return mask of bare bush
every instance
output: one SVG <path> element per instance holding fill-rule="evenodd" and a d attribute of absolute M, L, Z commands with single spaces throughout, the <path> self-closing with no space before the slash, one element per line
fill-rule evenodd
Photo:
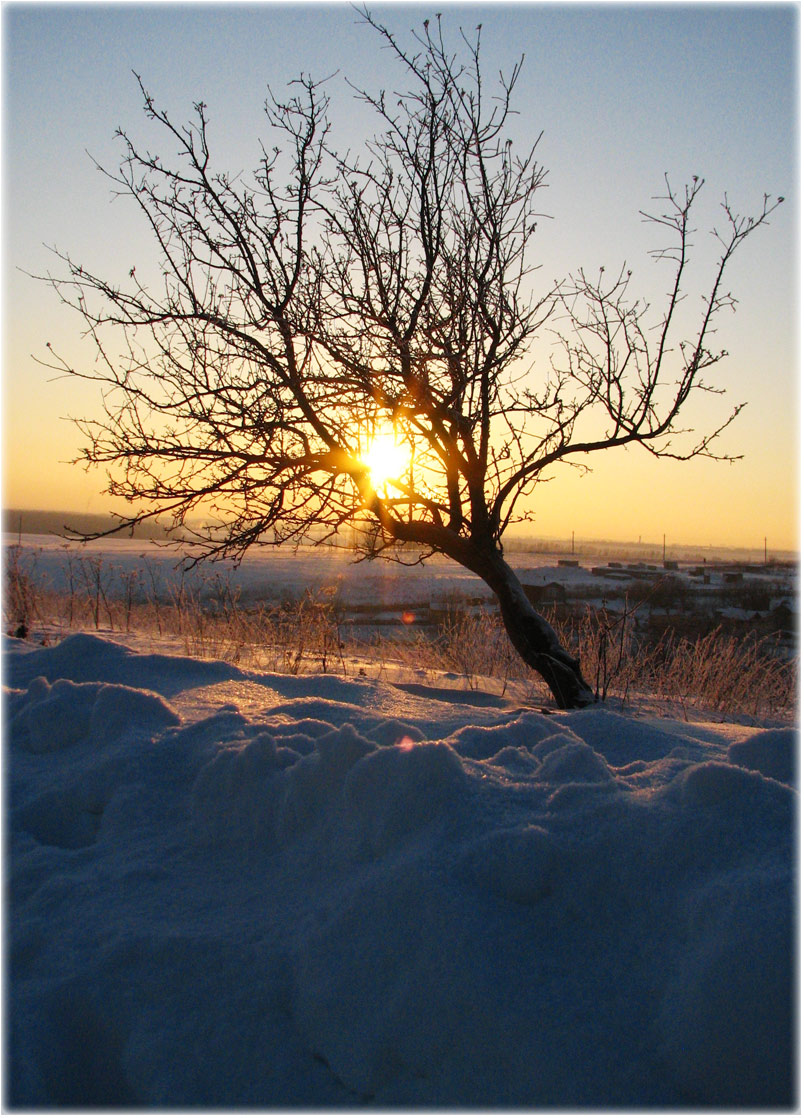
<path fill-rule="evenodd" d="M 6 588 L 4 600 L 4 620 L 5 628 L 21 638 L 26 636 L 32 622 L 39 616 L 37 583 L 34 576 L 36 555 L 23 557 L 22 549 L 16 545 L 7 549 Z"/>

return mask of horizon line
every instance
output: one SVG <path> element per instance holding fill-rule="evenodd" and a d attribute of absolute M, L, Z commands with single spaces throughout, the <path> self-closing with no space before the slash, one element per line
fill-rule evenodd
<path fill-rule="evenodd" d="M 800 555 L 801 545 L 790 547 L 775 547 L 765 537 L 761 543 L 704 543 L 667 540 L 667 533 L 664 539 L 622 538 L 603 536 L 583 536 L 575 532 L 564 534 L 554 534 L 528 530 L 523 526 L 511 529 L 507 534 L 509 544 L 518 539 L 575 548 L 581 545 L 597 544 L 642 549 L 664 550 L 743 551 L 771 554 Z M 3 531 L 8 534 L 21 530 L 7 523 L 11 517 L 37 516 L 73 518 L 86 518 L 113 523 L 114 517 L 109 513 L 47 508 L 2 506 Z M 22 535 L 59 535 L 53 530 L 39 531 L 22 529 Z M 156 534 L 168 531 L 156 518 L 153 522 Z M 127 530 L 121 527 L 121 533 Z"/>

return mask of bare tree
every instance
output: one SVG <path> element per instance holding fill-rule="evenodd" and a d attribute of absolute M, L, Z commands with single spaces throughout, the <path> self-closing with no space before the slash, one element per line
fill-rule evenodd
<path fill-rule="evenodd" d="M 140 148 L 122 131 L 125 153 L 118 171 L 104 172 L 141 210 L 157 245 L 162 280 L 111 283 L 58 252 L 67 274 L 47 277 L 64 301 L 77 309 L 98 349 L 94 366 L 67 371 L 103 385 L 103 416 L 78 422 L 87 439 L 84 461 L 109 468 L 108 493 L 133 505 L 122 527 L 165 513 L 187 533 L 187 515 L 204 513 L 207 525 L 189 533 L 208 556 L 241 555 L 254 543 L 328 537 L 361 519 L 374 524 L 367 552 L 405 560 L 401 542 L 448 556 L 483 579 L 497 596 L 507 633 L 522 658 L 544 677 L 560 707 L 578 707 L 594 700 L 577 662 L 529 602 L 503 554 L 502 533 L 523 515 L 524 500 L 552 465 L 617 446 L 640 444 L 658 456 L 716 456 L 712 442 L 739 410 L 690 445 L 680 444 L 679 415 L 693 393 L 714 391 L 705 374 L 724 354 L 709 347 L 714 317 L 734 300 L 723 288 L 724 272 L 738 247 L 779 204 L 766 197 L 757 216 L 741 219 L 725 202 L 720 258 L 693 333 L 678 337 L 676 326 L 687 273 L 693 207 L 703 184 L 697 177 L 680 195 L 668 185 L 656 223 L 668 236 L 660 252 L 672 272 L 670 292 L 659 314 L 629 294 L 630 274 L 578 276 L 535 296 L 532 253 L 544 172 L 533 147 L 517 153 L 506 135 L 521 61 L 488 92 L 480 74 L 480 28 L 453 53 L 445 43 L 440 19 L 425 23 L 409 51 L 367 12 L 363 14 L 410 83 L 404 95 L 353 90 L 379 126 L 358 156 L 331 151 L 325 87 L 301 76 L 284 102 L 269 96 L 265 109 L 275 144 L 264 147 L 251 182 L 213 170 L 206 105 L 198 103 L 191 124 L 177 127 L 141 84 L 146 115 L 178 154 L 173 164 Z M 390 478 L 371 468 L 370 440 L 384 429 L 407 454 Z M 549 319 L 561 343 L 544 369 L 529 368 L 527 352 Z M 69 368 L 51 349 L 51 367 Z"/>

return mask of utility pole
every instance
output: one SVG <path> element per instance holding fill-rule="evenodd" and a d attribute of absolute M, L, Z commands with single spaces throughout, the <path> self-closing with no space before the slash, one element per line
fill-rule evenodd
<path fill-rule="evenodd" d="M 663 534 L 663 563 L 666 559 L 666 534 Z"/>
<path fill-rule="evenodd" d="M 574 557 L 575 551 L 575 533 L 573 529 L 572 534 L 571 553 Z"/>
<path fill-rule="evenodd" d="M 765 537 L 764 540 L 764 565 L 767 566 L 767 537 Z"/>

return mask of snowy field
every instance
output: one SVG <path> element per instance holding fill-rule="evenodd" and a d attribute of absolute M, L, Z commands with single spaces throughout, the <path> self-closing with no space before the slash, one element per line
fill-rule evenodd
<path fill-rule="evenodd" d="M 332 676 L 254 675 L 224 663 L 134 652 L 110 640 L 78 633 L 51 647 L 6 640 L 6 1107 L 205 1108 L 786 1108 L 796 1106 L 793 838 L 797 816 L 797 735 L 791 728 L 628 716 L 606 708 L 551 714 L 489 694 Z"/>
<path fill-rule="evenodd" d="M 202 563 L 188 570 L 183 562 L 184 552 L 169 545 L 140 540 L 112 539 L 86 544 L 69 544 L 55 536 L 22 535 L 19 549 L 16 536 L 5 534 L 6 562 L 12 548 L 16 549 L 21 570 L 33 575 L 37 583 L 65 594 L 71 585 L 76 593 L 93 588 L 96 574 L 111 599 L 125 594 L 126 579 L 136 580 L 135 600 L 170 601 L 180 585 L 203 601 L 213 597 L 223 584 L 236 591 L 242 608 L 300 600 L 305 595 L 337 605 L 351 625 L 360 624 L 357 633 L 366 638 L 366 623 L 374 623 L 386 635 L 397 635 L 402 612 L 413 610 L 418 620 L 430 609 L 442 610 L 456 602 L 493 603 L 492 591 L 478 577 L 443 556 L 431 556 L 422 566 L 412 554 L 404 564 L 382 560 L 357 562 L 353 551 L 328 547 L 269 547 L 252 549 L 237 566 L 230 560 Z M 540 556 L 520 552 L 509 557 L 521 579 L 533 586 L 559 582 L 570 590 L 583 590 L 593 599 L 607 592 L 607 582 L 582 567 L 560 567 Z"/>
<path fill-rule="evenodd" d="M 297 549 L 288 546 L 255 548 L 236 566 L 230 561 L 203 563 L 185 575 L 187 586 L 202 586 L 216 576 L 227 579 L 241 590 L 243 603 L 281 600 L 326 588 L 346 605 L 392 607 L 418 602 L 442 602 L 452 599 L 492 599 L 491 591 L 479 578 L 443 556 L 434 555 L 421 564 L 410 555 L 408 564 L 381 560 L 356 562 L 354 553 L 346 549 L 304 546 Z M 72 562 L 72 577 L 80 585 L 78 570 L 83 559 L 100 559 L 103 576 L 113 589 L 115 579 L 138 572 L 144 587 L 164 596 L 179 578 L 183 552 L 172 545 L 134 539 L 109 539 L 86 544 L 68 543 L 59 536 L 4 533 L 5 552 L 20 541 L 23 567 L 47 579 L 51 587 L 65 592 Z M 596 573 L 612 564 L 606 556 L 589 554 L 575 560 L 512 550 L 505 557 L 524 583 L 535 586 L 559 583 L 571 597 L 580 594 L 593 601 L 612 594 L 617 585 L 611 578 L 627 578 L 629 570 L 609 571 L 609 577 Z M 797 576 L 756 568 L 749 578 L 758 585 L 789 583 L 788 593 L 797 592 Z M 689 575 L 695 564 L 683 565 L 679 572 L 664 572 L 660 562 L 649 566 L 652 579 L 667 573 L 695 586 Z M 712 567 L 711 589 L 723 586 L 723 573 Z"/>
<path fill-rule="evenodd" d="M 356 563 L 352 551 L 330 548 L 265 548 L 252 550 L 237 567 L 230 561 L 205 563 L 185 575 L 187 586 L 201 586 L 216 576 L 228 579 L 242 591 L 242 601 L 279 601 L 326 587 L 338 592 L 343 600 L 356 605 L 371 603 L 392 605 L 418 597 L 426 601 L 430 596 L 475 595 L 492 596 L 479 579 L 449 560 L 435 556 L 424 570 L 421 565 L 405 566 L 383 562 Z M 36 573 L 47 576 L 55 588 L 65 590 L 68 554 L 77 563 L 85 557 L 99 557 L 108 573 L 142 572 L 145 586 L 163 595 L 179 580 L 183 553 L 173 547 L 141 540 L 111 539 L 92 544 L 66 546 L 59 537 L 30 535 L 21 537 L 25 555 L 36 558 Z M 15 544 L 15 538 L 5 535 L 5 547 Z"/>

